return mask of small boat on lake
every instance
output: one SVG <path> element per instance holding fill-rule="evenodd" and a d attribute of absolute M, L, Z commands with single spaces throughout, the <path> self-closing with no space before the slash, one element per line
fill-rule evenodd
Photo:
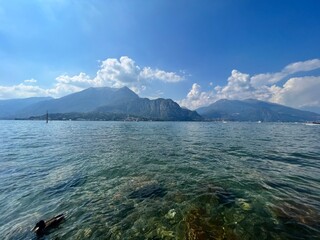
<path fill-rule="evenodd" d="M 320 122 L 315 121 L 313 122 L 309 122 L 305 124 L 307 125 L 320 125 Z"/>

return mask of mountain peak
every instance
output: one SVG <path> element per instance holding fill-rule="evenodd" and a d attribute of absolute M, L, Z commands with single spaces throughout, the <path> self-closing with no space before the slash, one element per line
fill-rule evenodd
<path fill-rule="evenodd" d="M 269 121 L 267 122 L 276 121 L 291 122 L 312 121 L 316 121 L 320 119 L 320 115 L 315 113 L 300 110 L 296 109 L 273 103 L 262 101 L 255 99 L 235 100 L 231 100 L 221 99 L 212 104 L 207 107 L 197 109 L 197 112 L 204 117 L 208 119 L 222 120 L 245 121 Z"/>
<path fill-rule="evenodd" d="M 76 93 L 70 94 L 61 98 L 38 102 L 34 104 L 29 105 L 25 108 L 18 110 L 12 118 L 29 118 L 32 116 L 41 116 L 48 111 L 51 114 L 57 114 L 61 116 L 67 116 L 78 113 L 84 113 L 88 118 L 92 117 L 93 119 L 100 114 L 104 116 L 108 116 L 108 119 L 114 119 L 112 116 L 124 116 L 123 120 L 129 116 L 133 116 L 143 119 L 156 120 L 185 121 L 202 120 L 201 116 L 197 113 L 193 111 L 182 109 L 177 103 L 170 99 L 160 99 L 152 100 L 145 98 L 141 98 L 135 93 L 127 87 L 118 88 L 100 87 L 92 87 Z"/>

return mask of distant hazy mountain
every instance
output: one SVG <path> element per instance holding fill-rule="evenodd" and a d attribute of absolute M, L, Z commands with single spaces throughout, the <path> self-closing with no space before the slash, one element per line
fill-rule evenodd
<path fill-rule="evenodd" d="M 300 110 L 313 112 L 316 113 L 320 114 L 320 107 L 312 106 L 305 106 L 307 107 L 302 107 Z"/>
<path fill-rule="evenodd" d="M 216 102 L 212 104 L 207 107 L 200 108 L 195 110 L 206 119 L 219 120 L 242 121 L 265 121 L 269 122 L 276 121 L 296 122 L 307 121 L 315 121 L 320 120 L 320 115 L 316 113 L 305 111 L 303 111 L 277 104 L 256 100 L 252 99 L 242 100 L 228 100 L 224 99 Z"/>
<path fill-rule="evenodd" d="M 141 98 L 127 87 L 117 89 L 113 88 L 104 87 L 100 88 L 89 88 L 80 92 L 74 93 L 58 99 L 53 99 L 42 101 L 32 104 L 27 105 L 27 107 L 23 108 L 14 115 L 15 118 L 29 118 L 35 116 L 43 116 L 47 111 L 51 114 L 59 113 L 59 118 L 64 117 L 60 114 L 73 113 L 72 116 L 75 116 L 75 113 L 87 113 L 80 115 L 86 119 L 93 119 L 97 116 L 101 119 L 118 119 L 122 116 L 134 116 L 146 120 L 189 120 L 200 120 L 203 118 L 194 111 L 183 109 L 176 103 L 169 99 L 161 99 L 151 100 Z M 66 118 L 71 115 L 65 115 Z"/>
<path fill-rule="evenodd" d="M 36 104 L 36 103 L 52 99 L 53 98 L 47 97 L 34 97 L 30 98 L 20 99 L 0 100 L 0 119 L 11 118 L 16 115 L 22 110 L 26 108 L 31 105 Z"/>
<path fill-rule="evenodd" d="M 115 88 L 102 87 L 100 88 L 89 88 L 82 91 L 65 96 L 58 99 L 52 99 L 47 101 L 43 101 L 36 104 L 30 106 L 24 109 L 19 113 L 18 117 L 24 117 L 42 115 L 47 111 L 50 113 L 58 113 L 81 112 L 89 112 L 93 111 L 99 107 L 107 105 L 113 105 L 117 104 L 131 101 L 139 98 L 136 94 L 126 87 L 117 89 Z"/>

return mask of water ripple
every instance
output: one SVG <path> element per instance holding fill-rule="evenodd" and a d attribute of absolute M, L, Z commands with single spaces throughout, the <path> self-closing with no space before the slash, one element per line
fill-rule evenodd
<path fill-rule="evenodd" d="M 67 215 L 66 221 L 48 235 L 46 239 L 254 239 L 320 239 L 320 148 L 320 128 L 313 128 L 300 124 L 264 123 L 198 123 L 142 122 L 135 123 L 121 122 L 51 122 L 47 124 L 35 121 L 1 121 L 0 128 L 1 141 L 0 156 L 0 210 L 2 214 L 0 221 L 0 239 L 37 239 L 34 235 L 29 231 L 39 219 L 46 219 L 63 212 Z"/>

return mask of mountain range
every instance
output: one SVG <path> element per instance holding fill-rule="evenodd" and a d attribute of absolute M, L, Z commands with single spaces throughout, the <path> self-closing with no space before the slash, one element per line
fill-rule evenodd
<path fill-rule="evenodd" d="M 23 99 L 15 100 L 4 100 L 0 101 L 0 118 L 5 119 L 26 119 L 44 116 L 48 111 L 51 116 L 58 116 L 63 119 L 72 116 L 82 116 L 78 118 L 92 120 L 97 118 L 100 120 L 124 120 L 130 118 L 141 120 L 179 121 L 189 121 L 202 120 L 202 117 L 196 112 L 181 108 L 178 104 L 170 99 L 158 99 L 152 100 L 145 98 L 141 98 L 127 87 L 119 88 L 99 87 L 101 88 L 91 88 L 56 99 L 33 99 L 33 102 L 29 99 L 25 99 L 26 102 L 19 107 L 14 107 L 11 112 L 7 110 L 10 106 L 23 102 Z"/>
<path fill-rule="evenodd" d="M 206 107 L 198 108 L 196 111 L 207 120 L 216 120 L 239 121 L 253 121 L 274 122 L 278 121 L 285 122 L 295 122 L 316 121 L 320 121 L 320 114 L 315 113 L 307 111 L 304 111 L 281 105 L 273 103 L 261 101 L 255 99 L 237 100 L 232 100 L 222 99 Z"/>
<path fill-rule="evenodd" d="M 56 99 L 48 97 L 44 98 L 33 98 L 4 100 L 0 100 L 0 119 L 45 119 L 47 111 L 51 120 L 64 120 L 68 119 L 75 120 L 134 120 L 177 121 L 219 121 L 223 120 L 232 121 L 257 121 L 272 122 L 276 121 L 291 122 L 320 121 L 320 114 L 296 109 L 277 104 L 252 99 L 242 100 L 230 100 L 222 99 L 206 107 L 203 107 L 193 111 L 180 107 L 177 103 L 170 99 L 165 99 L 161 98 L 153 100 L 145 98 L 141 98 L 127 87 L 119 88 L 99 87 L 101 88 L 91 88 Z"/>
<path fill-rule="evenodd" d="M 29 106 L 43 101 L 50 100 L 53 98 L 49 97 L 31 97 L 33 98 L 18 99 L 0 100 L 0 119 L 12 119 L 15 115 Z"/>

